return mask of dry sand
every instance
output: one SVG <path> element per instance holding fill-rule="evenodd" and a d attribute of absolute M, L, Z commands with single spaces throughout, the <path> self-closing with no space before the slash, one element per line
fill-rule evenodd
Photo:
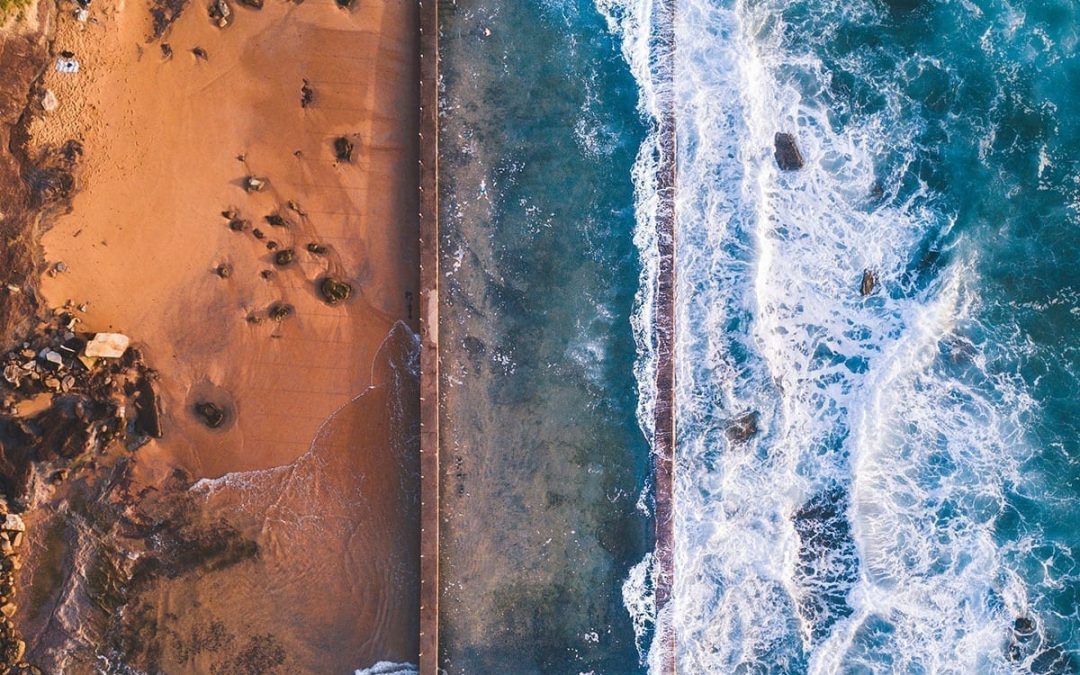
<path fill-rule="evenodd" d="M 226 626 L 230 648 L 200 652 L 165 646 L 160 666 L 168 672 L 226 672 L 244 667 L 236 655 L 254 644 L 288 672 L 343 672 L 381 659 L 416 662 L 417 641 L 418 514 L 415 446 L 416 384 L 401 366 L 413 357 L 418 279 L 417 214 L 418 45 L 416 3 L 399 0 L 364 0 L 352 9 L 340 9 L 331 0 L 269 1 L 261 11 L 233 3 L 234 22 L 223 30 L 210 23 L 204 2 L 191 3 L 162 39 L 174 52 L 166 59 L 157 42 L 148 42 L 151 14 L 144 3 L 122 0 L 113 5 L 95 1 L 87 24 L 72 19 L 73 4 L 62 3 L 54 49 L 74 51 L 82 69 L 76 74 L 46 73 L 42 85 L 56 94 L 60 107 L 31 124 L 33 141 L 44 146 L 76 137 L 84 144 L 83 174 L 71 211 L 43 239 L 46 261 L 64 263 L 65 272 L 42 278 L 42 292 L 50 307 L 85 303 L 84 328 L 126 332 L 159 372 L 165 411 L 164 437 L 138 449 L 134 477 L 139 485 L 158 486 L 178 467 L 204 482 L 192 489 L 201 522 L 225 521 L 259 544 L 260 558 L 222 571 L 171 580 L 155 591 L 152 610 L 177 634 L 196 634 L 202 625 Z M 351 282 L 355 294 L 343 305 L 329 306 L 318 297 L 317 281 L 327 273 Z M 223 429 L 208 430 L 191 411 L 204 398 L 225 406 L 229 415 Z M 231 231 L 221 212 L 233 208 L 267 236 Z M 335 160 L 332 140 L 345 135 L 356 145 L 351 163 Z M 266 242 L 296 250 L 296 263 L 278 269 Z M 280 322 L 266 318 L 266 309 L 277 301 L 294 305 L 296 314 Z M 269 178 L 267 190 L 249 195 L 240 185 L 248 173 Z M 306 78 L 316 95 L 312 106 L 301 107 L 301 86 Z M 272 227 L 263 218 L 277 211 L 292 223 L 288 228 Z M 328 247 L 323 256 L 307 252 L 308 242 Z M 232 268 L 227 279 L 212 273 L 222 263 Z M 194 47 L 205 48 L 208 60 L 195 58 Z M 285 206 L 293 200 L 305 216 Z M 254 643 L 270 634 L 271 645 Z"/>

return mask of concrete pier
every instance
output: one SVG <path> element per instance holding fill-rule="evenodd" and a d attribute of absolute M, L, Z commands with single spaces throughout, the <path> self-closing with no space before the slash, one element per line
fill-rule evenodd
<path fill-rule="evenodd" d="M 421 437 L 420 441 L 421 463 L 421 559 L 419 667 L 421 675 L 438 674 L 439 644 L 439 563 L 440 541 L 439 496 L 440 492 L 439 433 L 440 396 L 439 391 L 439 211 L 438 150 L 439 6 L 438 0 L 421 0 L 420 5 L 420 87 L 420 243 L 421 369 L 420 392 Z"/>

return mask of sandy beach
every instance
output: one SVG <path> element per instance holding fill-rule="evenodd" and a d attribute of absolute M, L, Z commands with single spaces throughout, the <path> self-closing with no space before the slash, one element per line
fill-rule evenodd
<path fill-rule="evenodd" d="M 83 330 L 124 332 L 157 375 L 164 431 L 125 460 L 123 490 L 99 493 L 138 523 L 183 510 L 185 527 L 244 542 L 227 564 L 179 566 L 124 594 L 125 621 L 150 617 L 158 635 L 143 634 L 131 650 L 114 649 L 136 668 L 172 672 L 290 672 L 346 672 L 381 661 L 417 661 L 418 497 L 415 372 L 417 313 L 418 16 L 414 2 L 370 1 L 343 8 L 331 0 L 275 1 L 258 8 L 230 2 L 227 27 L 216 26 L 203 3 L 189 3 L 157 40 L 149 6 L 136 2 L 93 4 L 82 22 L 73 3 L 61 3 L 55 14 L 54 55 L 70 52 L 79 72 L 64 74 L 50 64 L 34 94 L 37 113 L 27 128 L 31 148 L 56 147 L 74 138 L 82 147 L 77 195 L 42 240 L 45 269 L 39 286 L 45 305 L 75 312 Z M 79 626 L 79 581 L 35 575 L 34 568 L 63 555 L 75 572 L 101 555 L 73 543 L 71 511 L 53 498 L 29 515 L 31 548 L 25 577 L 37 602 L 19 610 L 32 662 L 73 673 L 89 667 L 93 641 L 116 634 L 116 625 L 97 633 Z M 121 538 L 114 551 L 136 559 L 155 547 L 150 537 Z M 348 284 L 351 294 L 343 302 L 327 302 L 319 287 L 327 277 Z M 194 411 L 210 402 L 224 415 L 216 429 Z M 62 521 L 68 534 L 46 541 L 33 532 L 54 532 Z M 264 183 L 258 191 L 245 189 L 249 175 Z"/>

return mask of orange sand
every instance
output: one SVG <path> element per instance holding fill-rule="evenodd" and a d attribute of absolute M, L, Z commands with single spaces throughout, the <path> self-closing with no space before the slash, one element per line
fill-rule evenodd
<path fill-rule="evenodd" d="M 72 50 L 82 64 L 79 74 L 46 73 L 43 85 L 55 93 L 61 106 L 32 124 L 36 144 L 81 139 L 85 147 L 83 180 L 71 212 L 44 237 L 46 261 L 63 261 L 68 271 L 41 280 L 49 306 L 87 303 L 85 329 L 126 332 L 161 374 L 166 436 L 138 450 L 137 476 L 150 485 L 178 465 L 199 478 L 309 464 L 316 432 L 340 409 L 351 411 L 329 423 L 334 440 L 320 449 L 315 489 L 293 497 L 317 518 L 329 484 L 337 492 L 359 495 L 354 502 L 326 506 L 342 522 L 326 534 L 353 538 L 325 546 L 302 536 L 303 556 L 286 546 L 267 515 L 244 511 L 237 525 L 260 540 L 264 561 L 192 583 L 187 590 L 218 616 L 244 610 L 274 613 L 262 605 L 299 602 L 283 609 L 304 632 L 322 631 L 343 653 L 324 643 L 291 661 L 302 671 L 336 672 L 382 659 L 416 661 L 416 577 L 418 526 L 414 505 L 412 460 L 401 457 L 389 435 L 386 368 L 375 366 L 380 347 L 398 320 L 416 330 L 417 250 L 418 6 L 401 0 L 364 0 L 344 11 L 328 0 L 306 0 L 301 4 L 270 0 L 260 12 L 232 2 L 235 22 L 223 30 L 211 24 L 203 2 L 191 2 L 164 39 L 175 52 L 165 60 L 157 43 L 147 43 L 151 21 L 146 4 L 124 0 L 94 3 L 89 24 L 76 23 L 65 3 L 58 18 L 56 50 Z M 212 592 L 221 585 L 258 594 L 260 586 L 292 577 L 292 564 L 305 584 L 324 586 L 305 608 L 303 587 L 247 605 L 239 598 Z M 354 296 L 342 306 L 329 307 L 317 295 L 316 281 L 327 272 L 353 283 Z M 231 415 L 224 430 L 208 430 L 190 411 L 202 396 L 228 405 Z M 258 273 L 274 267 L 267 240 L 296 249 L 297 261 L 265 281 Z M 266 240 L 229 230 L 220 212 L 232 207 L 266 234 Z M 296 314 L 282 322 L 247 322 L 277 300 L 295 305 Z M 347 134 L 356 145 L 352 163 L 335 162 L 332 141 Z M 269 178 L 269 187 L 260 194 L 245 194 L 240 180 L 249 173 Z M 269 226 L 262 218 L 277 210 L 294 223 L 288 230 Z M 299 105 L 305 77 L 317 93 L 311 108 Z M 230 519 L 236 504 L 222 498 L 214 515 Z M 325 257 L 304 250 L 309 241 L 330 247 Z M 222 262 L 233 268 L 227 280 L 211 273 Z M 301 205 L 305 218 L 285 208 L 290 199 Z M 196 60 L 190 49 L 204 47 L 209 60 Z M 415 414 L 416 403 L 407 401 L 404 414 Z M 371 395 L 348 404 L 374 384 Z"/>

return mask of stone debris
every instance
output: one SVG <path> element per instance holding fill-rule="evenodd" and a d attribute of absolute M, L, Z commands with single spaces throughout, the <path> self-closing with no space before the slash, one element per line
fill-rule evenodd
<path fill-rule="evenodd" d="M 44 112 L 51 113 L 55 111 L 59 106 L 59 102 L 54 92 L 50 90 L 45 90 L 44 94 L 41 100 L 41 106 Z"/>
<path fill-rule="evenodd" d="M 219 28 L 225 28 L 232 22 L 233 14 L 231 9 L 226 0 L 211 0 L 208 11 L 211 18 Z"/>
<path fill-rule="evenodd" d="M 130 340 L 126 335 L 118 333 L 98 333 L 87 343 L 84 354 L 88 357 L 93 358 L 118 358 L 122 357 L 130 344 Z"/>
<path fill-rule="evenodd" d="M 24 544 L 26 527 L 21 517 L 15 513 L 11 513 L 6 501 L 0 499 L 0 516 L 3 516 L 3 523 L 0 527 L 0 585 L 0 665 L 3 673 L 42 673 L 39 669 L 25 662 L 26 644 L 19 633 L 13 619 L 19 610 L 15 599 L 17 592 L 15 572 L 22 568 L 20 549 Z"/>
<path fill-rule="evenodd" d="M 255 192 L 260 192 L 265 188 L 268 181 L 266 178 L 258 177 L 251 175 L 244 178 L 244 190 L 250 193 Z"/>

